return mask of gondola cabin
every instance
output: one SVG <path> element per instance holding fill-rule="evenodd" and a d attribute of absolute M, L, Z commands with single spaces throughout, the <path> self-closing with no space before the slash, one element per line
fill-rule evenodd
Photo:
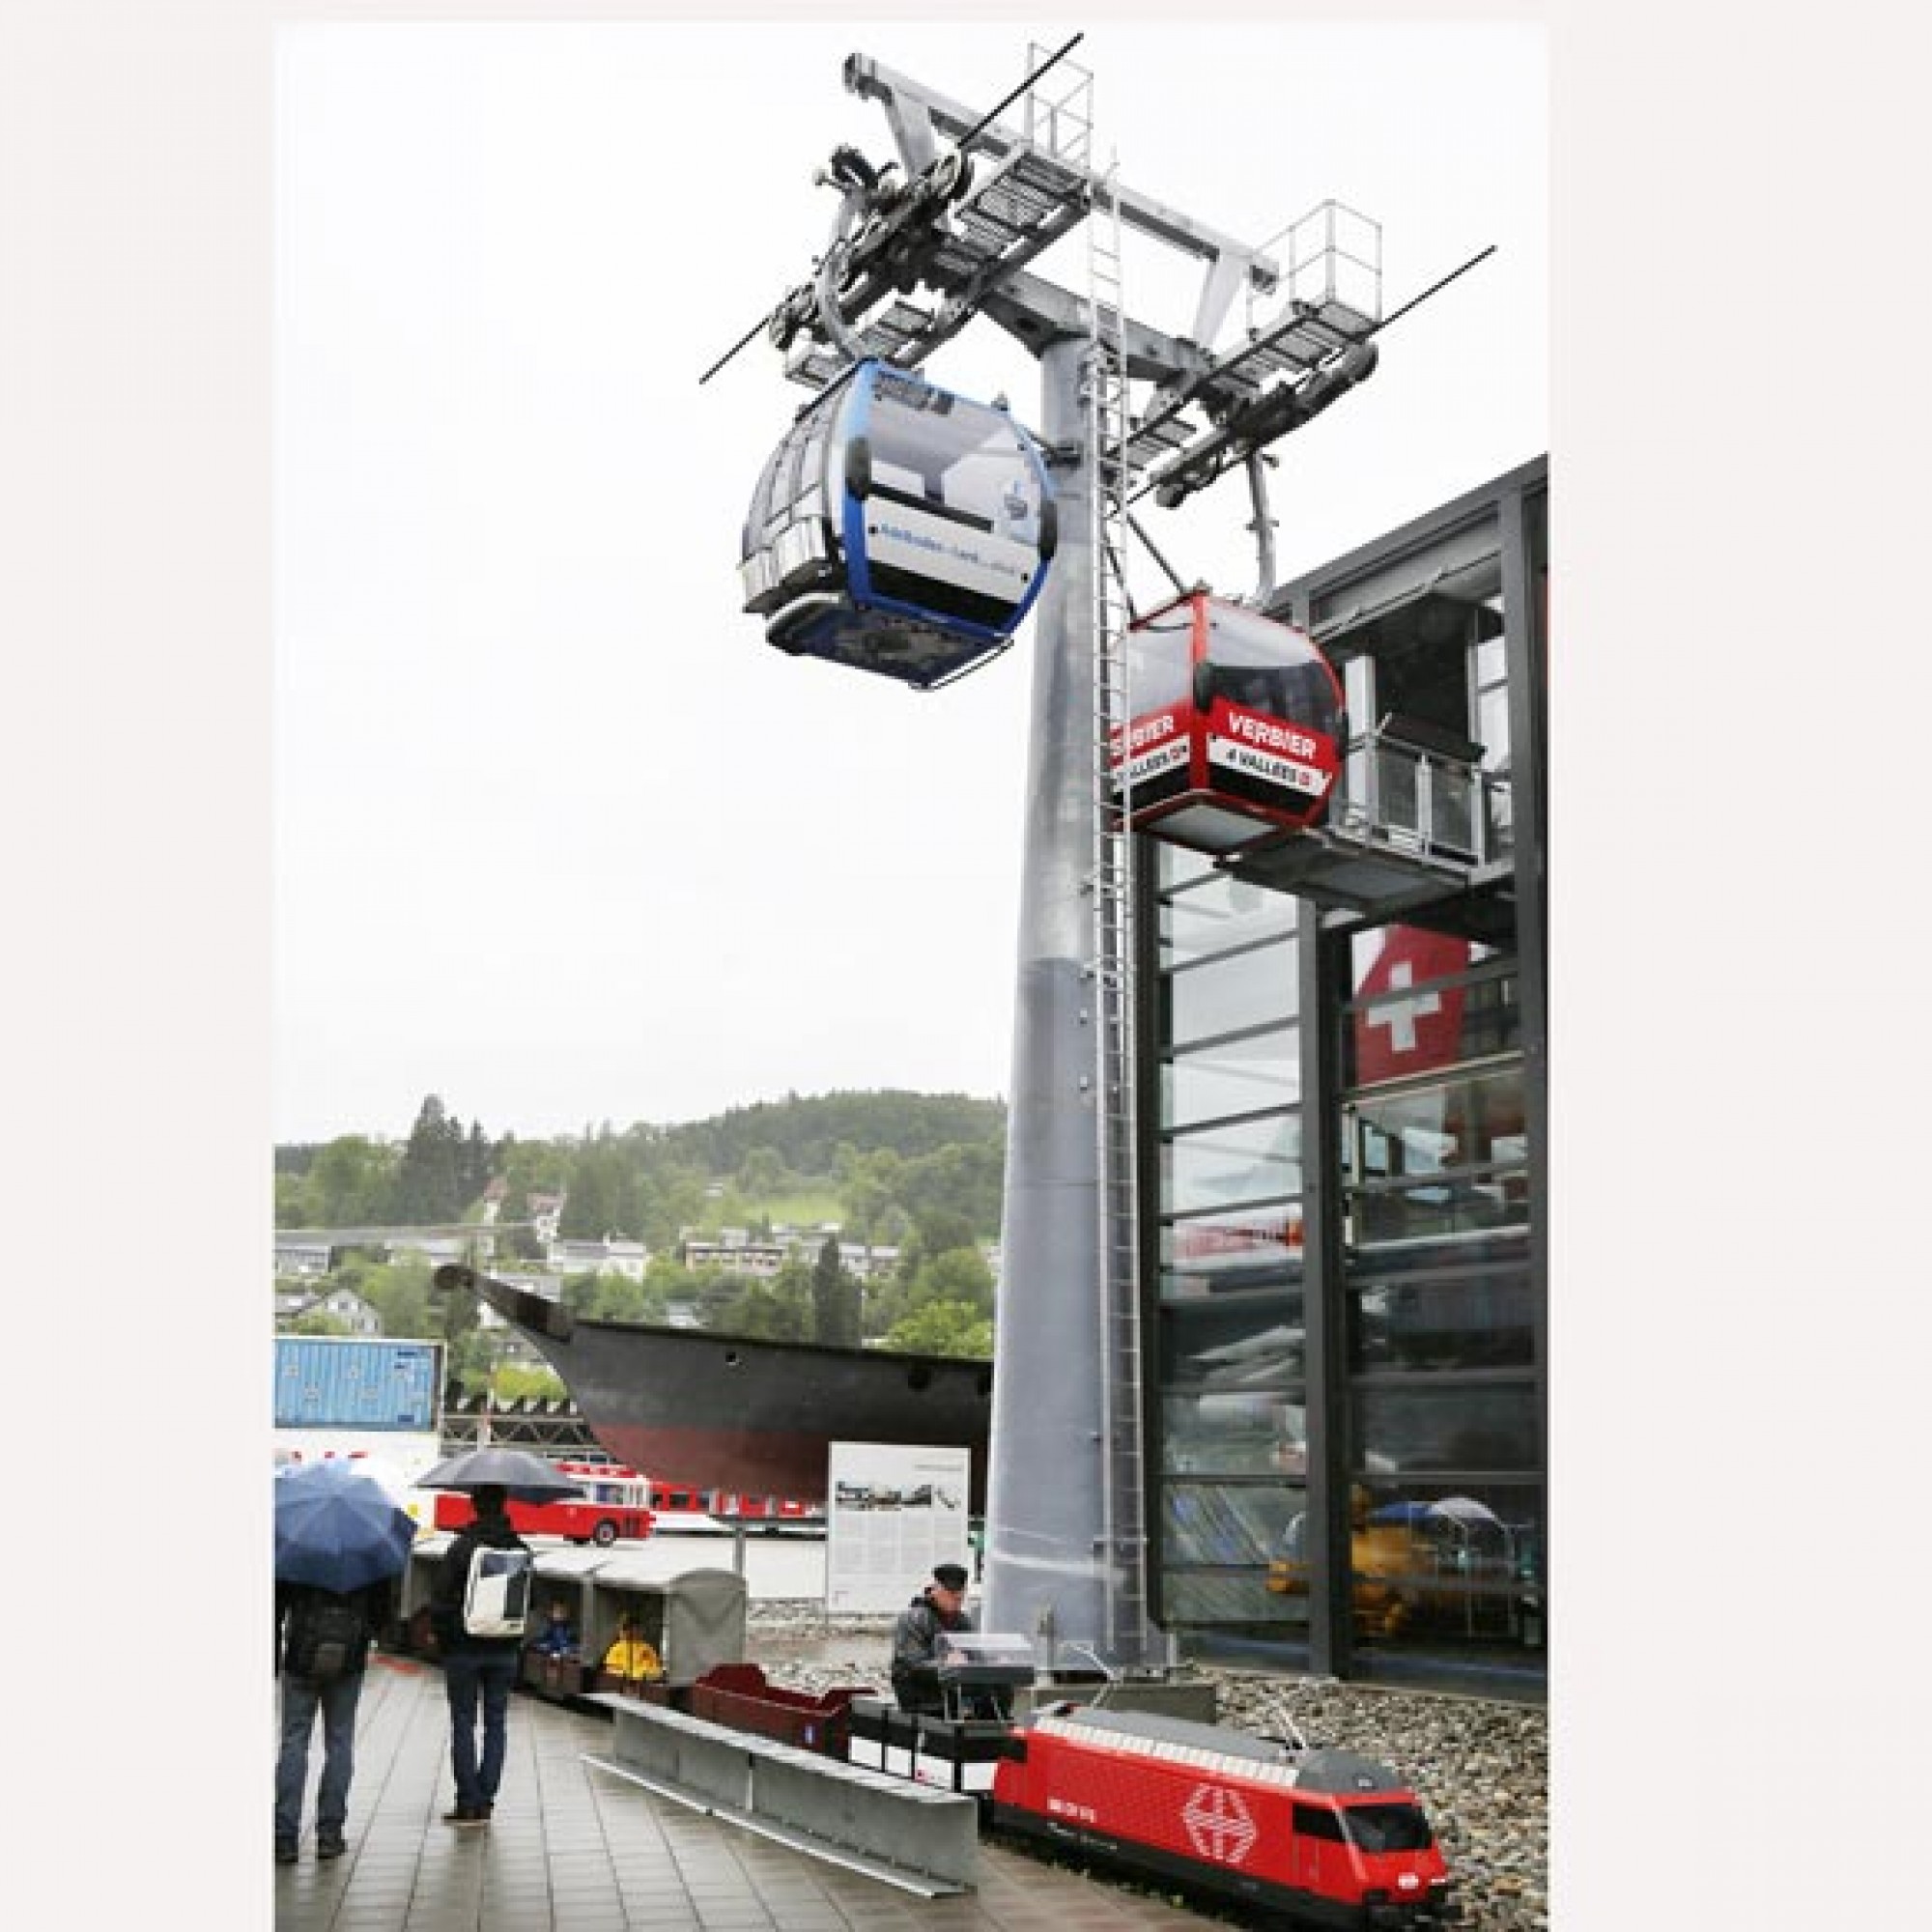
<path fill-rule="evenodd" d="M 1283 830 L 1301 830 L 1321 819 L 1336 781 L 1347 737 L 1343 690 L 1333 668 L 1305 633 L 1198 590 L 1134 623 L 1125 638 L 1129 725 L 1113 733 L 1110 753 L 1113 809 L 1134 830 L 1214 856 L 1236 852 Z"/>
<path fill-rule="evenodd" d="M 759 478 L 744 526 L 741 567 L 745 610 L 764 617 L 767 641 L 789 653 L 818 657 L 926 689 L 962 674 L 1005 648 L 1039 593 L 1055 545 L 1055 507 L 1044 463 L 1032 438 L 1004 410 L 958 397 L 905 370 L 868 359 L 856 364 L 800 413 Z"/>

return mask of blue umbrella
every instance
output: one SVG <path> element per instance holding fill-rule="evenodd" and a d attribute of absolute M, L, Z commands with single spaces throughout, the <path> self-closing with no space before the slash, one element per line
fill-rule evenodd
<path fill-rule="evenodd" d="M 1413 1524 L 1423 1521 L 1433 1514 L 1435 1506 L 1427 1502 L 1406 1500 L 1391 1503 L 1371 1512 L 1370 1521 Z"/>
<path fill-rule="evenodd" d="M 326 1461 L 292 1467 L 276 1474 L 274 1489 L 275 1549 L 274 1576 L 277 1581 L 308 1584 L 343 1594 L 398 1575 L 407 1567 L 416 1525 L 378 1483 L 342 1463 Z"/>

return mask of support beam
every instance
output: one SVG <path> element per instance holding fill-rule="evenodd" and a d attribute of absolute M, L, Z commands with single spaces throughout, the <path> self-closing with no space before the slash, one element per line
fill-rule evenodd
<path fill-rule="evenodd" d="M 1332 1098 L 1340 1093 L 1342 986 L 1347 982 L 1348 937 L 1324 930 L 1313 906 L 1303 900 L 1298 917 L 1297 963 L 1302 1110 L 1305 1434 L 1312 1450 L 1307 1466 L 1307 1534 L 1304 1545 L 1309 1560 L 1310 1668 L 1320 1675 L 1350 1675 L 1352 1641 L 1352 1593 L 1347 1411 L 1345 1256 L 1343 1181 Z"/>
<path fill-rule="evenodd" d="M 1122 187 L 1118 190 L 1123 223 L 1208 265 L 1209 288 L 1221 297 L 1222 315 L 1241 278 L 1251 281 L 1259 294 L 1270 293 L 1280 281 L 1279 266 L 1262 252 L 1141 193 Z M 980 124 L 980 113 L 882 65 L 868 56 L 854 53 L 845 63 L 845 83 L 849 92 L 885 104 L 908 170 L 919 166 L 900 133 L 901 116 L 922 108 L 931 127 L 955 140 Z M 983 128 L 975 146 L 1002 156 L 1019 143 L 996 124 Z M 1237 263 L 1240 274 L 1221 293 L 1225 281 L 1214 272 L 1222 256 Z M 1212 318 L 1216 330 L 1222 317 Z"/>

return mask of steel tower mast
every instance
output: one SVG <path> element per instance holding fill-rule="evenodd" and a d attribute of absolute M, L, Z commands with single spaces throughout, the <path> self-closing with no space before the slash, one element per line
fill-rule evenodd
<path fill-rule="evenodd" d="M 1020 133 L 860 54 L 844 65 L 847 90 L 883 105 L 904 175 L 896 180 L 841 151 L 827 177 L 850 201 L 831 265 L 782 298 L 766 324 L 793 380 L 821 388 L 862 353 L 913 368 L 981 313 L 1020 340 L 1040 365 L 1039 432 L 1050 453 L 1060 508 L 1060 547 L 1035 616 L 1029 763 L 993 1398 L 984 1625 L 1035 1634 L 1049 1668 L 1063 1647 L 1095 1652 L 1117 1668 L 1160 1662 L 1166 1645 L 1148 1618 L 1134 1043 L 1132 838 L 1109 825 L 1104 808 L 1109 726 L 1125 722 L 1122 551 L 1130 491 L 1154 489 L 1175 503 L 1312 414 L 1373 370 L 1379 294 L 1378 236 L 1371 298 L 1338 299 L 1334 249 L 1294 266 L 1326 270 L 1315 300 L 1295 294 L 1266 327 L 1243 327 L 1231 350 L 1211 352 L 1239 297 L 1273 295 L 1283 272 L 1268 256 L 1094 171 L 1091 73 L 1060 66 L 1065 46 L 1028 76 Z M 1123 227 L 1194 259 L 1203 276 L 1189 333 L 1169 335 L 1128 316 L 1121 278 Z M 1088 291 L 1083 298 L 1033 274 L 1026 264 L 1090 217 Z M 1133 381 L 1153 385 L 1138 418 L 1128 403 Z M 926 307 L 905 298 L 916 288 L 938 298 Z"/>

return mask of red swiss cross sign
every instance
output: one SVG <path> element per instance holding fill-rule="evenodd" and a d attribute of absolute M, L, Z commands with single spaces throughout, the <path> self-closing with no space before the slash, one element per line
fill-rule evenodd
<path fill-rule="evenodd" d="M 1181 1818 L 1196 1853 L 1205 1860 L 1237 1866 L 1244 1861 L 1257 1836 L 1257 1827 L 1239 1792 L 1228 1788 L 1204 1783 L 1196 1787 L 1181 1809 Z"/>
<path fill-rule="evenodd" d="M 1464 986 L 1435 986 L 1429 983 L 1466 971 L 1471 957 L 1468 940 L 1398 924 L 1385 933 L 1381 951 L 1357 990 L 1360 1006 L 1355 1021 L 1356 1081 L 1363 1086 L 1449 1066 L 1461 1056 Z"/>

